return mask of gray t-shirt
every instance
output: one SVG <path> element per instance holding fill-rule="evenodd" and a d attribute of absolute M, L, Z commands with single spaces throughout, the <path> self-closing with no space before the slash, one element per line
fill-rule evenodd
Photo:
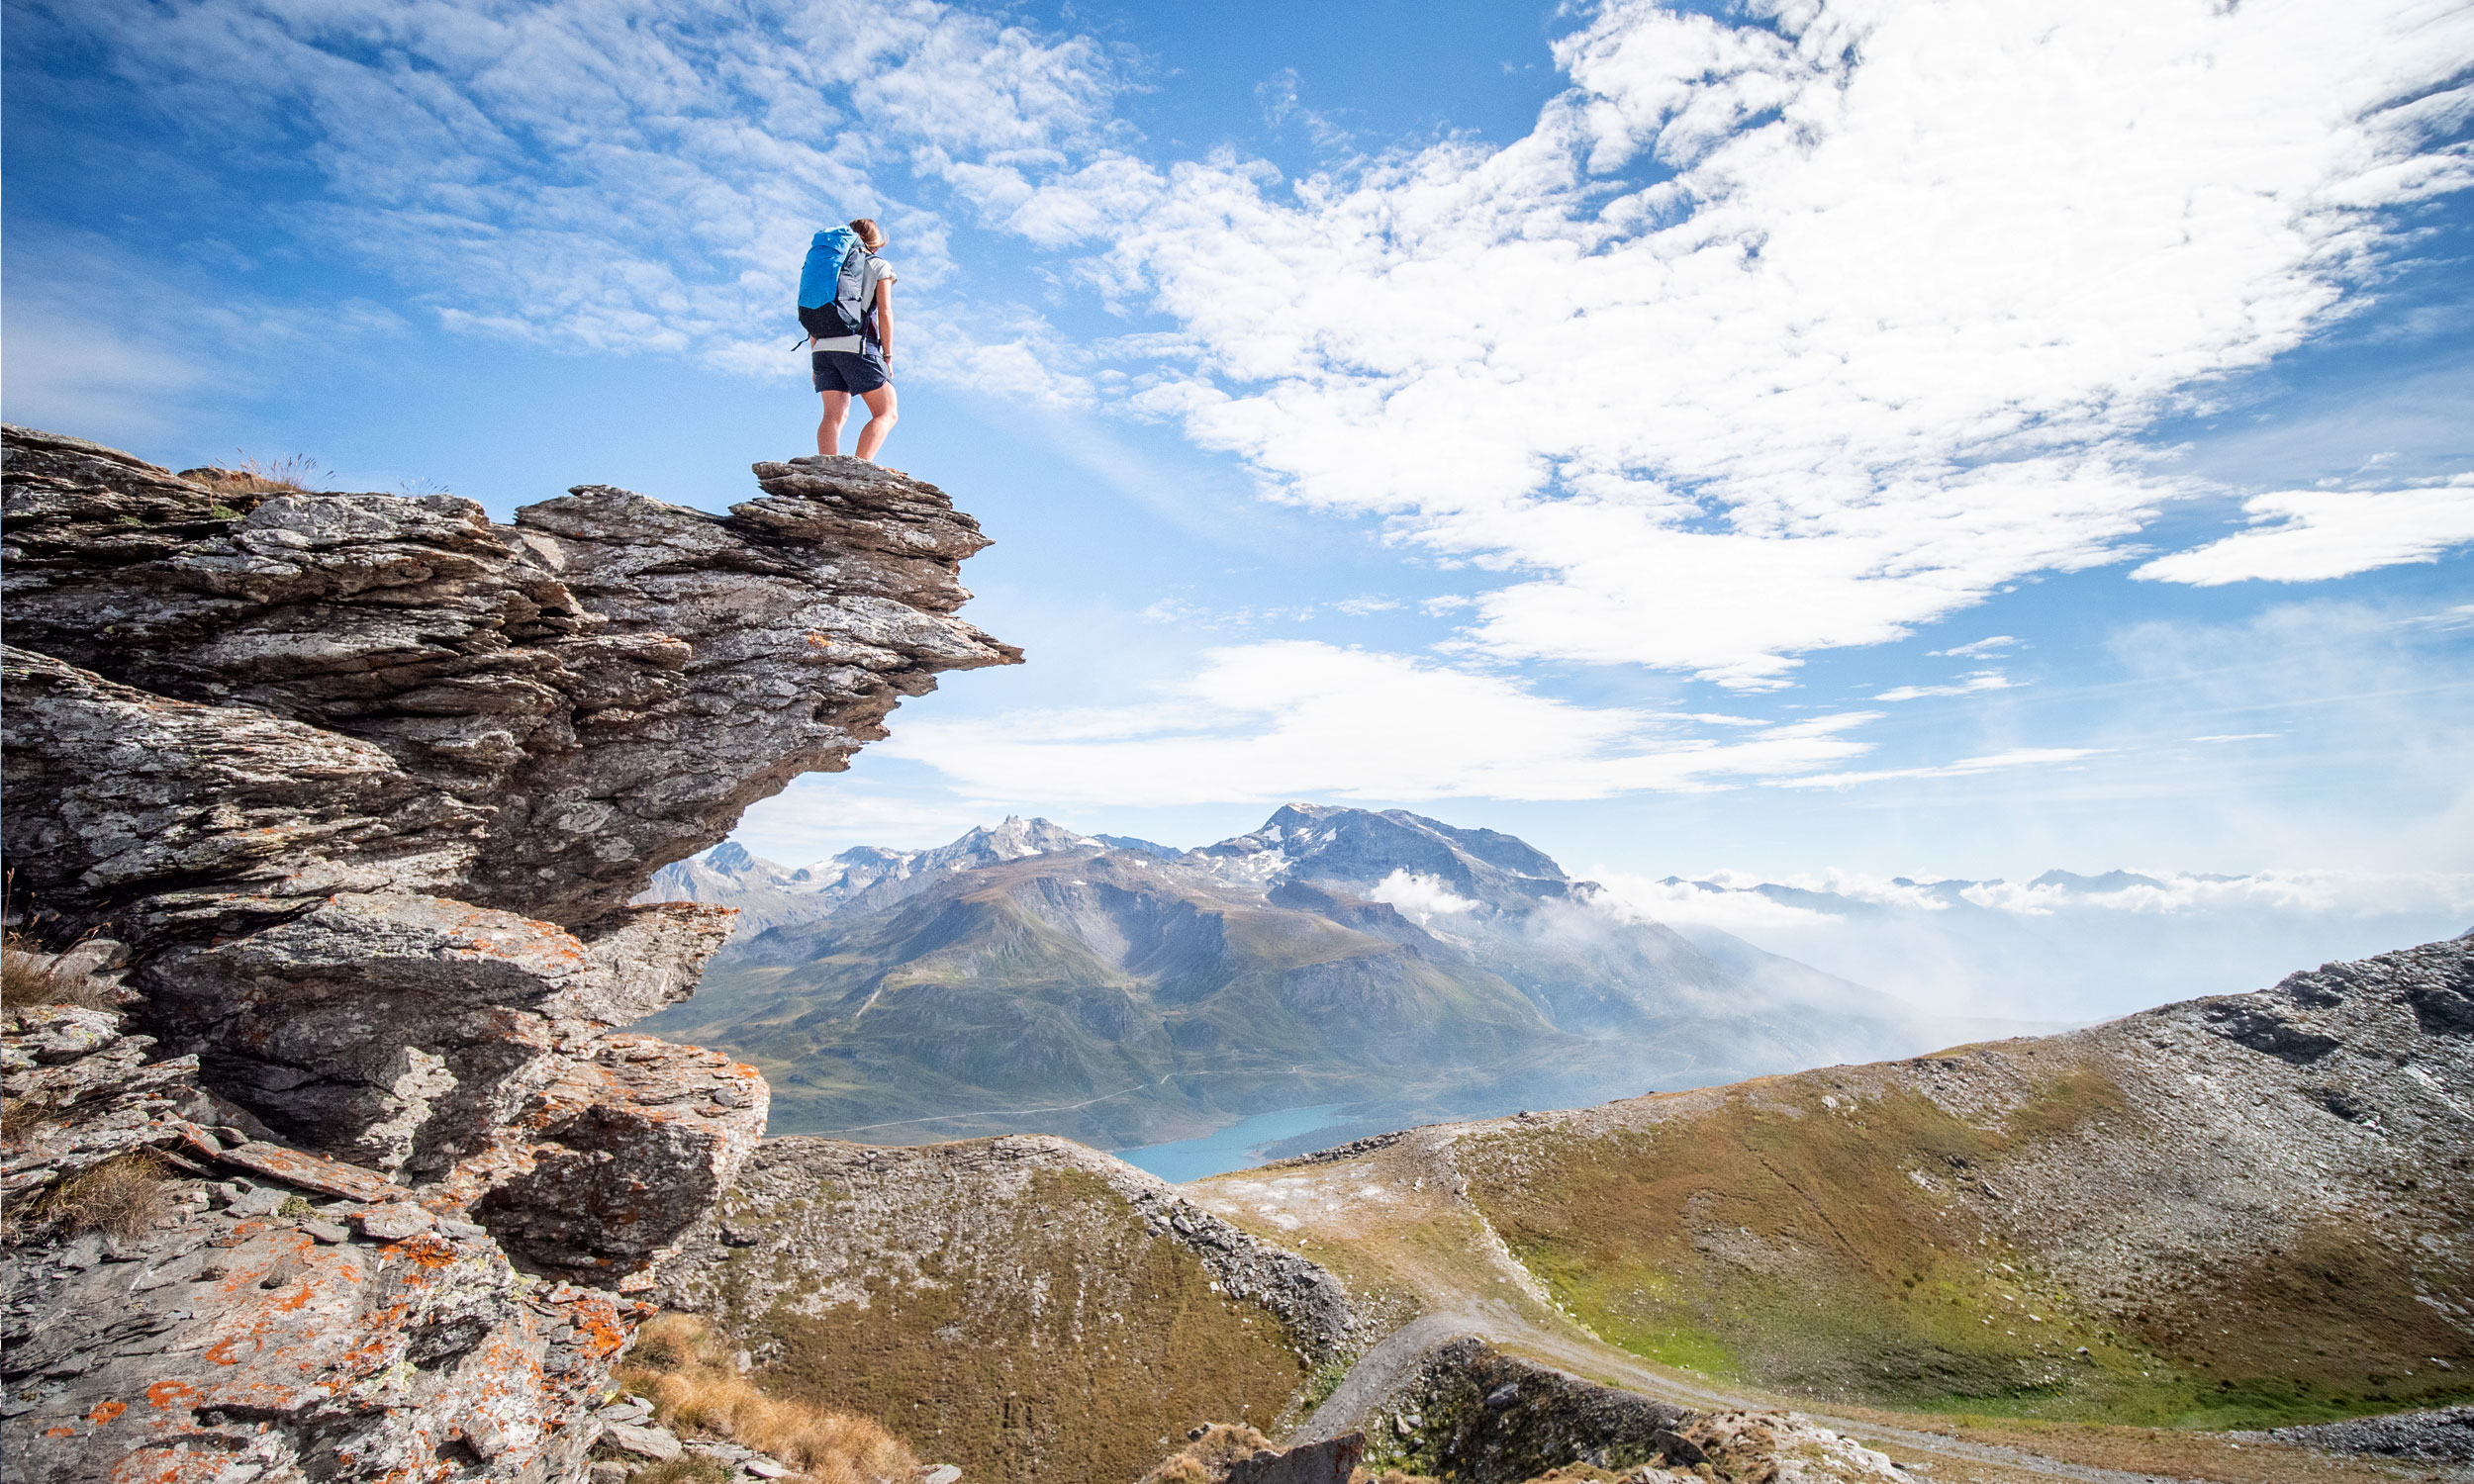
<path fill-rule="evenodd" d="M 881 340 L 875 322 L 877 284 L 898 282 L 898 275 L 892 265 L 872 253 L 863 260 L 861 302 L 868 307 L 868 340 Z M 812 351 L 863 352 L 863 336 L 847 335 L 825 339 L 810 338 L 809 344 Z"/>

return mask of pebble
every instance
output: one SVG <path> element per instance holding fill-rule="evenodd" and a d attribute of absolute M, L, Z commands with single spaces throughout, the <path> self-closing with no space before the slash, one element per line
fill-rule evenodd
<path fill-rule="evenodd" d="M 234 1198 L 228 1208 L 229 1214 L 237 1218 L 247 1219 L 260 1218 L 272 1215 L 282 1206 L 287 1198 L 286 1192 L 270 1187 L 261 1186 L 250 1188 Z"/>
<path fill-rule="evenodd" d="M 435 1218 L 426 1209 L 404 1202 L 393 1202 L 365 1210 L 357 1219 L 363 1235 L 374 1240 L 390 1242 L 401 1241 L 431 1229 L 435 1224 Z"/>
<path fill-rule="evenodd" d="M 681 1442 L 667 1431 L 621 1423 L 611 1423 L 606 1426 L 605 1438 L 623 1450 L 658 1461 L 664 1462 L 677 1458 L 683 1450 Z"/>

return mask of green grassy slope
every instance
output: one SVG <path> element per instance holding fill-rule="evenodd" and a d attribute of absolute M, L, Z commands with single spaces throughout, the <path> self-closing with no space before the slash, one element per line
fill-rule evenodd
<path fill-rule="evenodd" d="M 2152 1424 L 2263 1426 L 2474 1396 L 2474 1345 L 2464 1322 L 2471 1252 L 2341 1218 L 2297 1213 L 2286 1236 L 2263 1252 L 2206 1253 L 2177 1275 L 2077 1246 L 2086 1226 L 2049 1198 L 2051 1168 L 2119 1166 L 2110 1200 L 2160 1214 L 2194 1195 L 2141 1158 L 2194 1133 L 2107 1056 L 2060 1042 L 2041 1052 L 1998 1052 L 2019 1075 L 1994 1111 L 1958 1116 L 1891 1067 L 1834 1068 L 1644 1103 L 1634 1117 L 1485 1133 L 1459 1146 L 1473 1200 L 1556 1296 L 1601 1336 L 1653 1360 L 1773 1389 L 1896 1407 Z M 2426 1237 L 2459 1219 L 2454 1196 L 2420 1224 Z"/>

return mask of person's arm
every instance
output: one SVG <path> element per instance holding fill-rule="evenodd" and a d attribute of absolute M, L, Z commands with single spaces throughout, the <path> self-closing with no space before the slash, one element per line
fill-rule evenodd
<path fill-rule="evenodd" d="M 894 321 L 892 303 L 894 283 L 889 279 L 881 279 L 876 286 L 876 313 L 879 346 L 889 364 L 894 357 Z"/>

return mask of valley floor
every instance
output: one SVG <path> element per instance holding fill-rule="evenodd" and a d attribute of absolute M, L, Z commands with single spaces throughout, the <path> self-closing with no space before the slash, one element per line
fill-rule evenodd
<path fill-rule="evenodd" d="M 2344 1484 L 2474 1478 L 2474 1471 L 2331 1455 L 2203 1432 L 1913 1413 L 1833 1404 L 1817 1410 L 1810 1398 L 1765 1393 L 1651 1362 L 1602 1340 L 1557 1302 L 1501 1240 L 1472 1202 L 1439 1142 L 1411 1136 L 1339 1159 L 1310 1159 L 1218 1176 L 1185 1187 L 1198 1204 L 1332 1270 L 1390 1331 L 1357 1362 L 1298 1432 L 1301 1438 L 1330 1436 L 1358 1425 L 1419 1356 L 1446 1340 L 1465 1335 L 1581 1377 L 1696 1408 L 1788 1408 L 1878 1449 L 1921 1478 L 1993 1484 L 2063 1479 L 2092 1484 L 2130 1484 L 2162 1478 L 2263 1484 L 2306 1479 Z"/>

